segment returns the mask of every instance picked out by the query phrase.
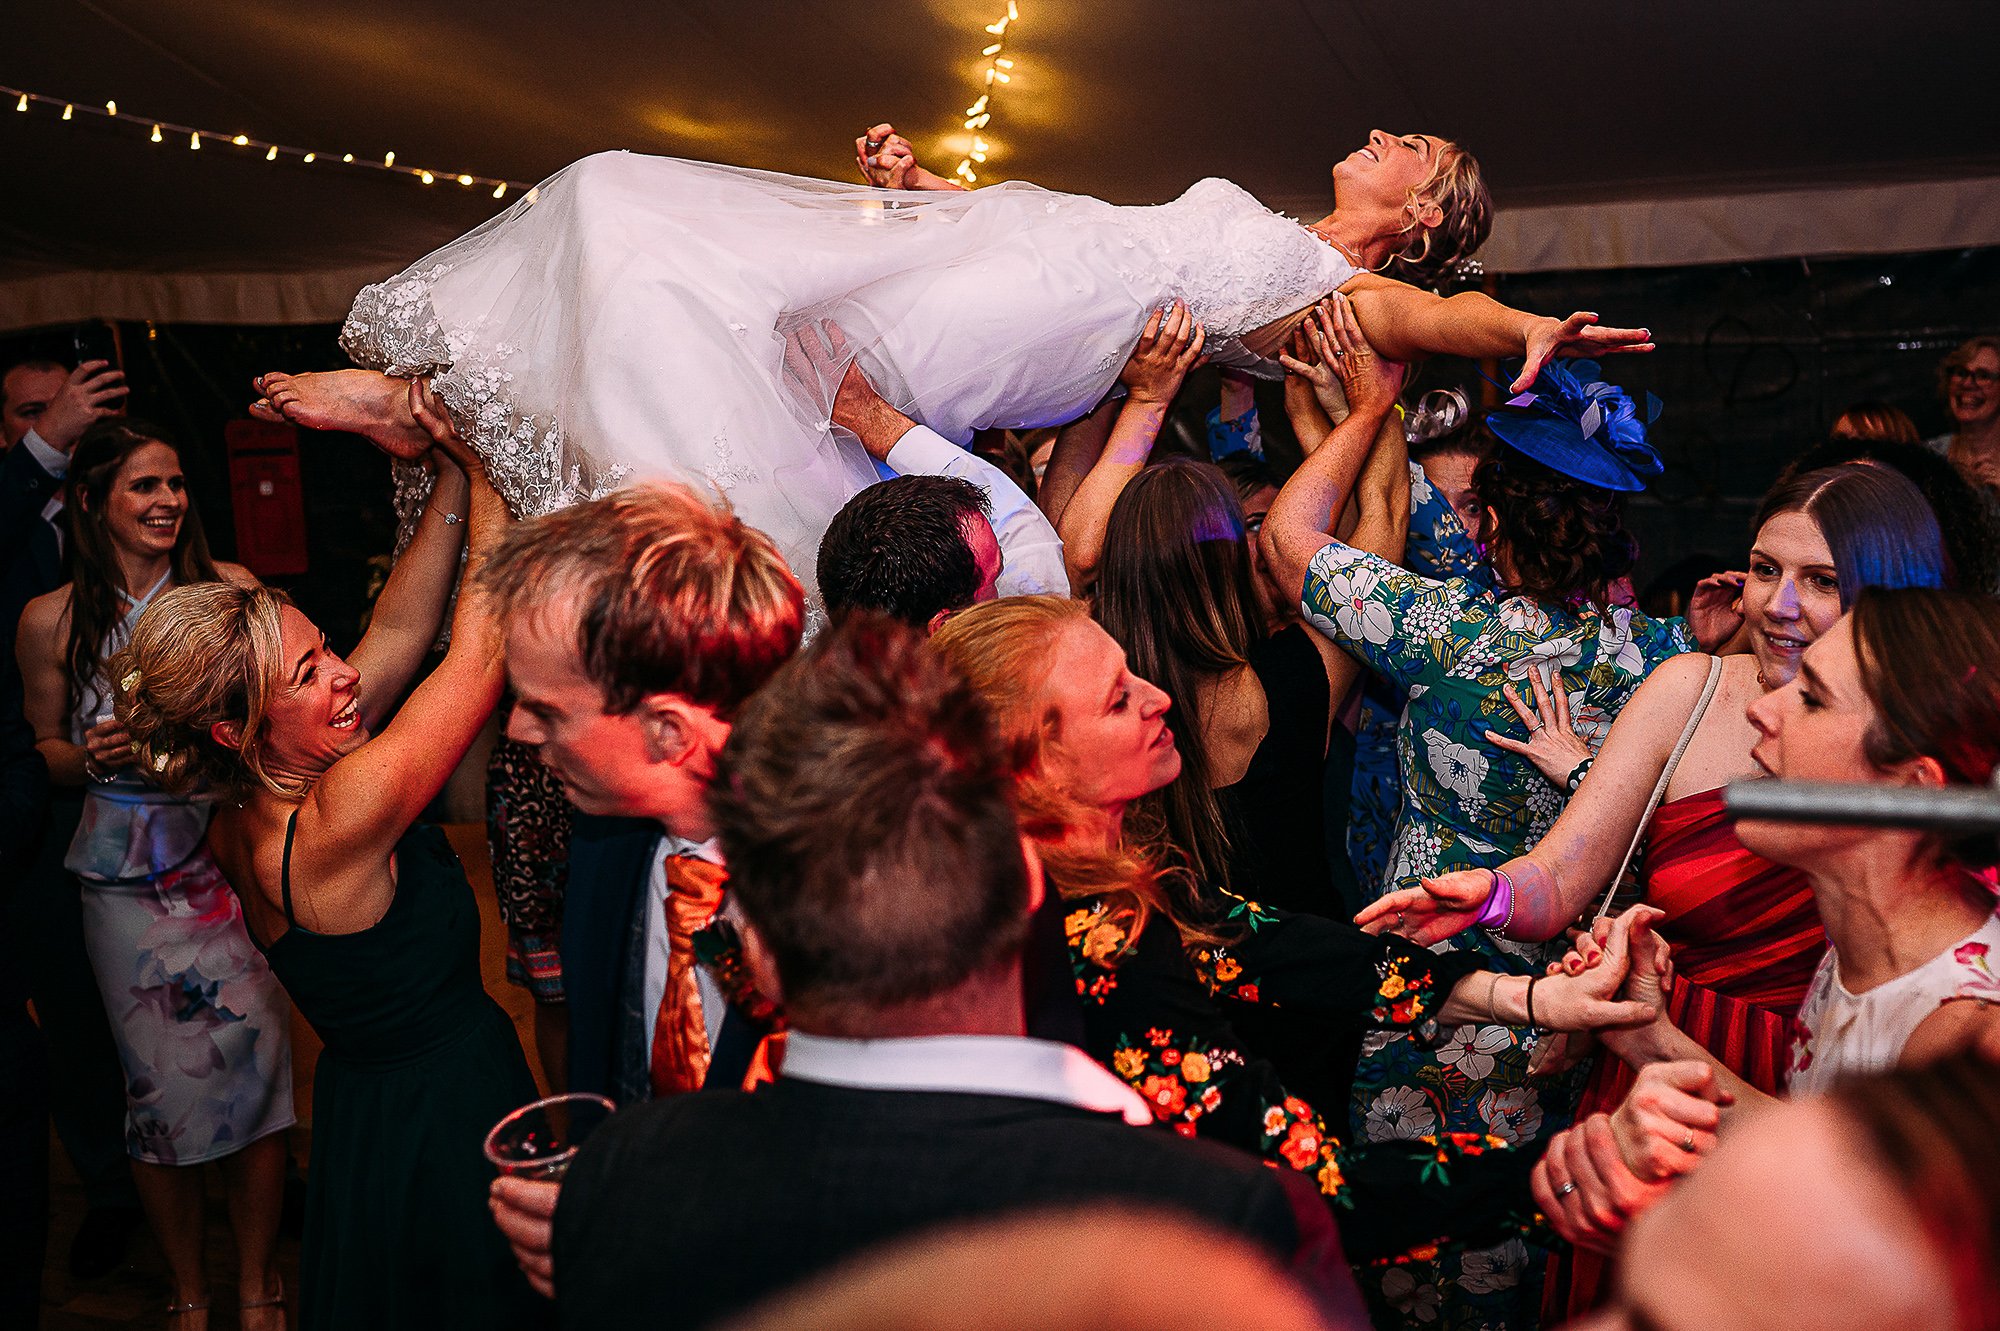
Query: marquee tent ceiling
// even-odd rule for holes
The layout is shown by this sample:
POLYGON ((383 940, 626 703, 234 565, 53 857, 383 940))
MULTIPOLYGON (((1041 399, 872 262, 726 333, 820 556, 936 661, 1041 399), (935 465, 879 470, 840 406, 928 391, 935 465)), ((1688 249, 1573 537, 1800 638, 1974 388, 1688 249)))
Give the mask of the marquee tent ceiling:
MULTIPOLYGON (((1374 126, 1456 136, 1480 155, 1502 211, 1485 261, 1512 272, 2000 244, 2000 6, 1956 0, 1676 0, 1390 3, 1386 0, 1017 0, 1022 15, 1006 36, 1015 79, 994 98, 991 173, 1128 202, 1163 201, 1203 175, 1229 175, 1279 209, 1315 217, 1331 203, 1326 171, 1374 126)), ((597 0, 562 5, 521 0, 23 0, 0 7, 0 85, 280 143, 492 177, 534 181, 587 152, 620 147, 847 178, 852 136, 871 119, 894 119, 941 170, 956 161, 986 33, 1006 0, 597 0)), ((507 205, 480 189, 319 163, 267 162, 254 150, 149 142, 146 126, 0 104, 0 330, 101 315, 217 322, 312 322, 338 318, 359 284, 392 272, 507 205)))

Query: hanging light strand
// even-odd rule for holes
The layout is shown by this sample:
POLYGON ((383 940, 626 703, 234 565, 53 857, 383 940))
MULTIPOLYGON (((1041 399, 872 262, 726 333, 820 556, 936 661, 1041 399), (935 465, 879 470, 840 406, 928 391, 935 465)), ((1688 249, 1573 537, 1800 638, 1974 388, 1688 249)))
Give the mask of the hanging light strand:
POLYGON ((246 134, 204 129, 122 112, 114 99, 100 105, 81 103, 0 85, 0 99, 13 99, 15 113, 29 113, 36 105, 59 109, 62 121, 74 121, 86 116, 133 125, 146 133, 150 143, 162 143, 166 135, 185 136, 189 148, 199 150, 206 141, 260 152, 267 163, 287 160, 309 165, 323 158, 347 166, 412 177, 427 185, 439 177, 456 180, 460 185, 490 187, 491 198, 502 199, 511 191, 535 192, 530 182, 397 164, 395 152, 387 152, 378 159, 320 149, 307 149, 254 138, 246 134))
POLYGON ((1016 62, 1005 54, 1011 29, 1020 16, 1016 0, 1008 0, 1005 15, 982 28, 986 39, 979 54, 985 62, 979 73, 980 83, 977 97, 964 111, 963 129, 971 134, 970 145, 953 172, 953 177, 968 187, 975 186, 979 178, 976 168, 984 166, 992 152, 992 146, 983 133, 992 122, 996 95, 1001 86, 1011 83, 1016 62))

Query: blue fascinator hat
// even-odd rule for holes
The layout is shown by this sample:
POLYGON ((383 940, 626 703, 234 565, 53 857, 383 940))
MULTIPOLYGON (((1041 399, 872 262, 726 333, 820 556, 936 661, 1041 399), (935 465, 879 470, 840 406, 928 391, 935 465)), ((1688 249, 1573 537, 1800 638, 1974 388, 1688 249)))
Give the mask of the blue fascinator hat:
POLYGON ((1657 418, 1662 403, 1648 392, 1643 420, 1633 399, 1620 388, 1599 379, 1599 367, 1594 361, 1557 359, 1544 366, 1532 387, 1485 417, 1490 430, 1507 444, 1565 476, 1614 492, 1636 492, 1664 471, 1662 460, 1647 440, 1646 426, 1657 418))

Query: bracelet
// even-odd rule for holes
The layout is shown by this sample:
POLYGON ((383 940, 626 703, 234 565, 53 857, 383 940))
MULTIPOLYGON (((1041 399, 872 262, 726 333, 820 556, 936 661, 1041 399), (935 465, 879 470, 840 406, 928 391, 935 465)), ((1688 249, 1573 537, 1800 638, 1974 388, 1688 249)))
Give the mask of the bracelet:
POLYGON ((1489 985, 1488 1002, 1489 1015, 1496 1024, 1503 1024, 1497 1008, 1497 988, 1501 975, 1498 971, 1491 974, 1489 985))
POLYGON ((1513 916, 1515 901, 1514 885, 1503 870, 1489 869, 1495 880, 1486 902, 1474 922, 1479 927, 1490 928, 1498 923, 1498 932, 1504 933, 1513 916))
POLYGON ((1585 756, 1571 771, 1565 779, 1565 784, 1568 794, 1573 795, 1577 792, 1578 787, 1591 767, 1595 756, 1585 756))
POLYGON ((84 763, 85 775, 93 782, 100 785, 107 785, 116 781, 118 775, 114 772, 107 772, 97 767, 94 757, 86 752, 84 763))
POLYGON ((454 525, 459 524, 462 520, 459 514, 447 512, 442 515, 443 522, 447 525, 454 525))
POLYGON ((1525 1004, 1526 1026, 1532 1029, 1538 1028, 1534 1015, 1533 996, 1534 987, 1541 976, 1531 975, 1528 979, 1525 997, 1525 1004))

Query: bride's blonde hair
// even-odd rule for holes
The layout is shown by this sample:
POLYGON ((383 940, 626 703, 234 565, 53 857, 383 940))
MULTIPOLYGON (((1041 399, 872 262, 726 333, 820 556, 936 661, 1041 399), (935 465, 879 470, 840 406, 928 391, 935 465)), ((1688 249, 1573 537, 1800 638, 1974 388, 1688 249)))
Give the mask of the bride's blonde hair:
POLYGON ((1437 146, 1431 174, 1409 194, 1410 219, 1400 233, 1404 241, 1379 270, 1389 277, 1423 287, 1437 286, 1448 271, 1474 254, 1491 232, 1493 205, 1478 162, 1468 150, 1456 143, 1429 135, 1437 146), (1424 200, 1438 204, 1442 218, 1435 226, 1425 227, 1417 220, 1424 200))

